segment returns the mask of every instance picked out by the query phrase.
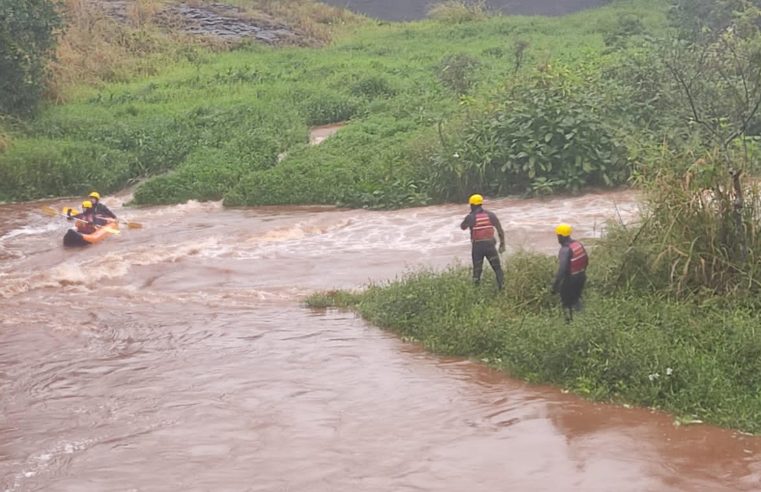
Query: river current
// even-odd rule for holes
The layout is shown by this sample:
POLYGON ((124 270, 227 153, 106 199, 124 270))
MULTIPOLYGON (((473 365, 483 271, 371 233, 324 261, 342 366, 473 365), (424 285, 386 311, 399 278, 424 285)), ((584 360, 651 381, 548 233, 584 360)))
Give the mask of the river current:
MULTIPOLYGON (((705 425, 677 427, 670 415, 589 402, 552 388, 527 385, 471 361, 438 357, 362 321, 351 312, 307 310, 303 305, 304 296, 321 289, 352 288, 395 278, 414 268, 440 268, 469 261, 468 236, 457 227, 468 206, 448 205, 382 212, 314 207, 223 208, 219 203, 189 203, 177 206, 136 209, 122 207, 129 195, 106 198, 106 202, 121 217, 144 225, 79 251, 61 247, 67 222, 41 214, 41 207, 76 203, 63 201, 0 205, 0 491, 50 490, 55 491, 464 491, 602 491, 761 490, 761 440, 705 425)), ((488 201, 505 226, 509 252, 523 247, 553 254, 556 245, 551 228, 560 220, 576 224, 579 237, 599 236, 607 219, 628 220, 637 214, 636 196, 628 190, 567 198, 488 201)))

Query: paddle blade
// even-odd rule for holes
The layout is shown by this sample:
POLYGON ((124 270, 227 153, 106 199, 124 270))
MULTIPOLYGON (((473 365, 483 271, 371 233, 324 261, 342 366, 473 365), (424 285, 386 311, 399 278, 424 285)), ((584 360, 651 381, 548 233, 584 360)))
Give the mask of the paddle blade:
POLYGON ((127 225, 129 229, 140 229, 144 226, 140 223, 132 222, 127 222, 127 225))
POLYGON ((79 211, 73 208, 69 207, 64 207, 62 210, 63 215, 77 215, 79 214, 79 211), (69 213, 70 210, 70 214, 69 213))
POLYGON ((41 211, 46 215, 53 217, 57 216, 60 214, 56 210, 51 207, 47 206, 43 206, 45 207, 41 207, 41 211))

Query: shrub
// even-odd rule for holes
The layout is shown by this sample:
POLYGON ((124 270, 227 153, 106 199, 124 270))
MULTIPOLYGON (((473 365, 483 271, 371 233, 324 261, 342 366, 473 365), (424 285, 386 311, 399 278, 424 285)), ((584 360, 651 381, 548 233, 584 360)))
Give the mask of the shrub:
POLYGON ((473 85, 476 79, 475 72, 481 64, 479 60, 467 54, 461 53, 447 56, 439 63, 438 74, 439 80, 447 87, 459 95, 463 95, 469 92, 473 85))
POLYGON ((46 0, 1 0, 0 5, 0 75, 0 113, 21 114, 28 113, 35 109, 46 87, 46 67, 55 44, 55 32, 62 24, 53 2, 46 0))
POLYGON ((428 17, 441 22, 453 24, 466 22, 479 21, 485 19, 487 15, 484 1, 468 2, 460 0, 447 0, 434 4, 428 11, 428 17))
POLYGON ((315 126, 336 123, 347 121, 353 116, 358 113, 360 109, 360 105, 357 101, 342 94, 334 92, 321 92, 306 98, 300 103, 301 111, 308 126, 315 126))
POLYGON ((22 200, 47 196, 75 195, 98 189, 105 192, 112 191, 123 185, 129 177, 130 168, 134 163, 134 157, 123 152, 87 142, 71 141, 16 139, 7 151, 0 156, 0 193, 13 199, 22 200))
POLYGON ((568 71, 548 68, 509 88, 490 109, 465 121, 456 131, 458 136, 451 142, 441 142, 444 148, 432 158, 430 178, 433 193, 437 198, 462 200, 471 190, 477 189, 493 194, 524 192, 541 194, 562 190, 578 190, 585 185, 608 186, 624 182, 629 173, 626 149, 620 142, 606 114, 604 91, 594 86, 594 80, 585 80, 568 71))

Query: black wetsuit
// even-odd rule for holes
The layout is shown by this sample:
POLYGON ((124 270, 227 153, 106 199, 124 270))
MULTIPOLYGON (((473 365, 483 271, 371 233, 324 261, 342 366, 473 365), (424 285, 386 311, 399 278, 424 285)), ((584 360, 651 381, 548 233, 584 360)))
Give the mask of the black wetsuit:
POLYGON ((504 285, 504 274, 501 266, 499 254, 496 245, 496 239, 492 236, 490 239, 478 240, 473 239, 473 229, 476 224, 476 215, 481 212, 485 212, 488 216, 492 227, 497 231, 500 242, 500 248, 505 244, 504 232, 498 219, 494 213, 485 210, 480 206, 471 206, 471 213, 466 216, 460 225, 462 230, 471 229, 473 273, 474 284, 478 285, 481 279, 484 257, 488 260, 495 273, 499 289, 502 289, 504 285))
POLYGON ((103 216, 115 219, 117 218, 115 214, 105 205, 99 201, 94 204, 94 208, 96 216, 103 216))

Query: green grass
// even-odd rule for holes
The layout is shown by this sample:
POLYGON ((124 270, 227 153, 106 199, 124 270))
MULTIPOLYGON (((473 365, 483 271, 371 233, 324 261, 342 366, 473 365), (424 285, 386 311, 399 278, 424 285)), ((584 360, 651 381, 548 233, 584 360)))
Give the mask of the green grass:
POLYGON ((352 307, 368 320, 440 354, 475 358, 530 382, 555 384, 590 399, 651 407, 669 411, 681 421, 700 420, 753 433, 761 432, 761 320, 753 304, 714 299, 673 301, 660 294, 625 291, 610 294, 605 286, 595 285, 596 271, 591 271, 584 309, 571 324, 564 324, 557 299, 548 292, 555 262, 550 257, 521 255, 506 259, 506 291, 497 295, 492 276, 478 289, 471 284, 468 270, 456 269, 438 273, 420 272, 389 284, 372 286, 361 294, 319 293, 308 300, 307 305, 352 307))
POLYGON ((624 13, 636 13, 652 30, 663 27, 664 8, 655 0, 633 0, 561 18, 493 17, 481 21, 449 23, 431 20, 409 24, 367 23, 352 28, 329 47, 272 49, 255 45, 223 53, 206 52, 198 47, 191 58, 180 55, 158 75, 120 84, 79 88, 72 102, 46 108, 37 118, 9 129, 11 145, 0 156, 0 195, 16 200, 75 193, 97 188, 106 193, 140 180, 136 203, 174 203, 190 199, 219 200, 231 205, 313 203, 394 208, 439 199, 427 171, 431 154, 440 150, 436 128, 439 122, 459 117, 464 111, 459 95, 441 81, 442 60, 454 54, 466 55, 479 63, 468 76, 470 97, 483 100, 515 75, 512 49, 520 41, 528 42, 525 71, 549 61, 570 64, 596 57, 603 48, 603 37, 624 13), (350 125, 319 148, 308 148, 308 126, 344 121, 350 125), (62 177, 63 187, 40 177, 41 169, 62 177))

